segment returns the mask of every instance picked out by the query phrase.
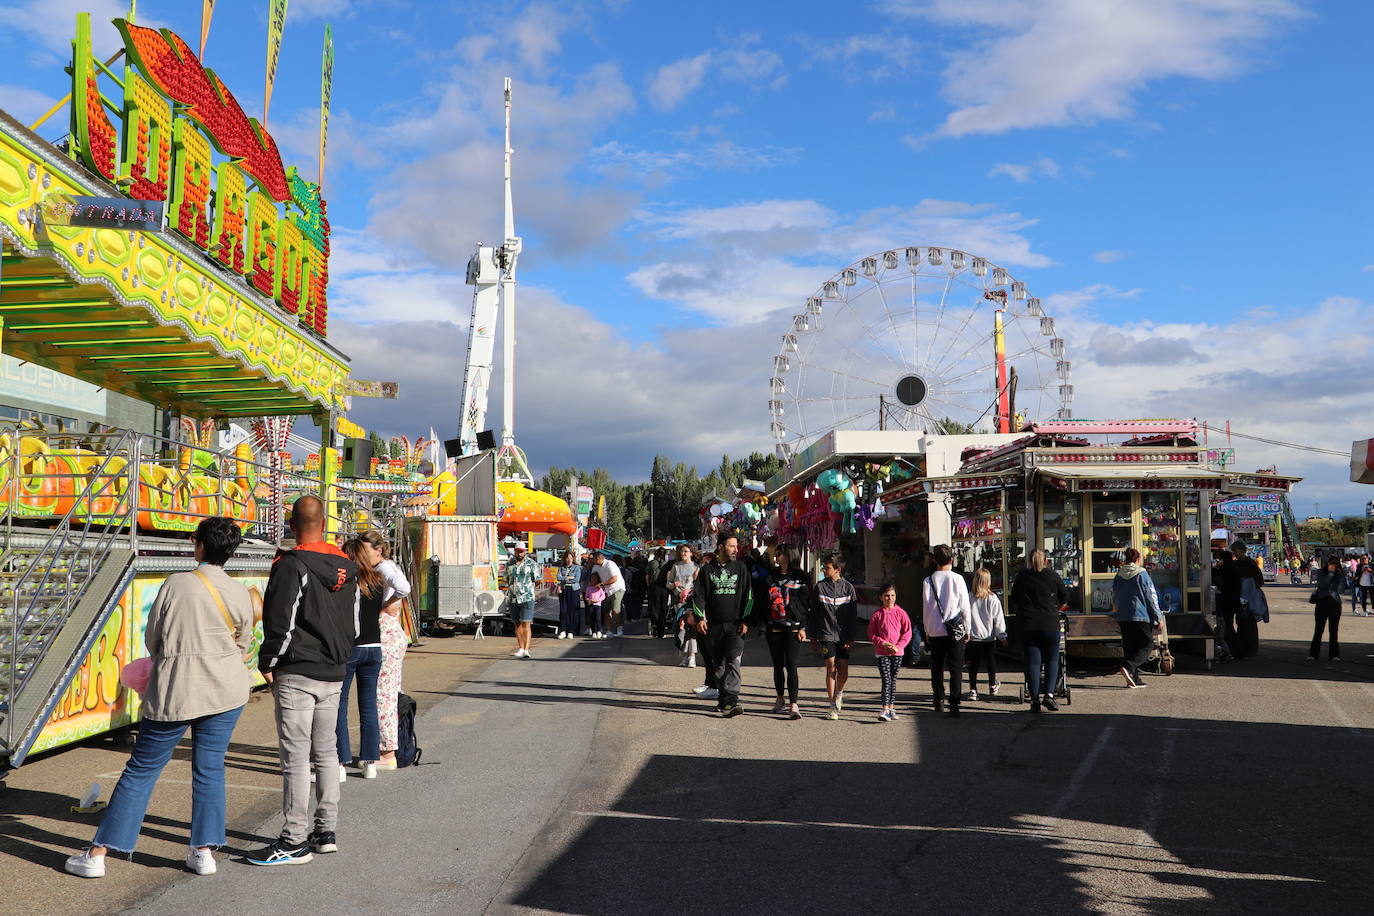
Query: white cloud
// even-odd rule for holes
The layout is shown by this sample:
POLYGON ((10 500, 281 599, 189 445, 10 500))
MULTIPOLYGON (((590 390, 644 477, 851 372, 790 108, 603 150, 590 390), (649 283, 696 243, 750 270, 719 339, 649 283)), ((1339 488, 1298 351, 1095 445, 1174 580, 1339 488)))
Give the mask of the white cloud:
MULTIPOLYGON (((77 12, 90 12, 92 43, 98 56, 105 59, 122 44, 118 32, 110 25, 111 19, 128 17, 128 3, 121 0, 22 0, 0 7, 0 34, 7 34, 7 51, 16 53, 22 45, 36 45, 45 53, 35 56, 39 66, 51 66, 53 59, 68 62, 71 56, 71 44, 74 34, 77 12), (15 40, 16 35, 26 35, 31 41, 22 43, 15 40)), ((156 28, 162 24, 151 17, 140 15, 138 24, 156 28)))
POLYGON ((623 170, 634 175, 667 177, 689 169, 717 169, 729 171, 742 171, 793 163, 797 161, 801 152, 798 148, 767 147, 745 147, 726 139, 696 149, 654 150, 639 148, 617 141, 611 141, 595 148, 588 155, 588 165, 606 171, 623 170))
MULTIPOLYGON (((527 286, 522 289, 516 380, 516 436, 537 471, 550 465, 606 466, 621 480, 645 479, 654 453, 664 452, 689 463, 714 467, 723 452, 738 455, 771 448, 766 407, 769 357, 759 353, 758 336, 774 339, 782 329, 762 324, 749 330, 677 329, 655 344, 630 341, 591 311, 567 303, 546 290, 527 286), (598 412, 596 436, 586 436, 586 412, 570 407, 612 403, 616 409, 598 412), (663 391, 692 391, 671 411, 664 411, 663 391)), ((465 323, 437 321, 394 322, 363 327, 344 320, 331 323, 331 339, 353 357, 356 376, 399 381, 400 397, 393 402, 355 401, 352 418, 385 435, 423 433, 432 425, 441 432, 456 429, 465 323), (451 405, 450 416, 443 415, 443 405, 451 405)), ((502 407, 499 386, 493 386, 487 417, 500 418, 502 407)))
POLYGON ((897 116, 897 112, 894 105, 888 103, 877 106, 867 119, 870 122, 879 122, 895 120, 897 116))
MULTIPOLYGON (((8 84, 0 86, 0 106, 8 113, 26 125, 31 124, 48 111, 57 103, 58 99, 47 94, 28 87, 8 84)), ((39 128, 41 134, 49 135, 51 131, 59 134, 65 131, 68 119, 60 112, 39 128)))
POLYGON ((1234 76, 1253 60, 1252 48, 1279 27, 1305 13, 1291 0, 1042 0, 887 0, 886 7, 892 13, 978 34, 972 46, 953 52, 943 75, 945 96, 955 109, 935 131, 935 136, 956 137, 1044 126, 1058 126, 1129 117, 1133 112, 1133 97, 1150 82, 1179 77, 1213 80, 1234 76))
POLYGON ((1032 176, 1032 170, 1030 165, 1006 163, 997 163, 987 174, 988 178, 1004 175, 1019 183, 1026 183, 1030 181, 1032 176))
POLYGON ((999 175, 1004 175, 1019 183, 1027 183, 1037 177, 1056 179, 1060 176, 1061 172, 1057 163, 1049 157, 1041 156, 1032 162, 1024 164, 1008 163, 999 163, 993 166, 986 175, 993 178, 999 175))
POLYGON ((1363 272, 1369 272, 1374 271, 1374 264, 1368 264, 1361 267, 1360 270, 1363 272))
MULTIPOLYGON (((1083 417, 1185 417, 1211 421, 1213 445, 1225 445, 1219 432, 1228 420, 1236 431, 1344 451, 1357 432, 1332 419, 1360 413, 1367 389, 1352 380, 1362 378, 1374 353, 1374 333, 1357 329, 1342 338, 1341 348, 1324 347, 1329 328, 1369 309, 1370 303, 1335 297, 1313 306, 1260 309, 1229 323, 1189 322, 1158 323, 1130 317, 1149 313, 1147 305, 1123 309, 1122 302, 1143 298, 1139 290, 1122 291, 1101 285, 1045 296, 1046 311, 1056 318, 1058 333, 1066 339, 1076 394, 1074 413, 1083 417), (1319 362, 1310 359, 1313 352, 1324 354, 1319 362)), ((1369 494, 1347 481, 1348 467, 1343 460, 1236 439, 1239 467, 1247 470, 1276 464, 1281 472, 1307 477, 1293 496, 1299 502, 1358 508, 1369 494)))
MULTIPOLYGON (((692 57, 679 59, 660 68, 651 79, 646 93, 651 104, 657 111, 666 111, 674 109, 703 86, 708 75, 714 71, 721 79, 748 82, 766 81, 771 88, 778 88, 786 78, 781 71, 783 60, 775 52, 761 48, 737 47, 707 51, 692 57)), ((745 37, 743 43, 752 44, 755 38, 745 37)))
POLYGON ((712 59, 710 51, 693 57, 678 60, 659 69, 651 81, 647 93, 650 102, 657 110, 664 111, 671 110, 702 86, 712 59))
POLYGON ((1118 250, 1102 250, 1093 254, 1092 259, 1096 262, 1102 264, 1110 264, 1118 262, 1128 256, 1129 252, 1118 250))
POLYGON ((871 79, 883 79, 914 68, 919 62, 920 42, 907 35, 889 31, 888 32, 852 35, 839 40, 827 39, 799 39, 809 61, 825 63, 827 70, 835 70, 838 63, 846 75, 862 75, 871 79))
POLYGON ((627 280, 645 295, 671 303, 718 324, 737 325, 761 319, 772 312, 795 312, 800 302, 840 268, 869 253, 913 245, 942 245, 972 252, 1007 266, 1040 267, 1052 262, 1032 249, 1022 231, 1035 223, 1017 214, 999 212, 986 205, 926 199, 911 207, 885 207, 847 215, 837 213, 813 200, 769 200, 714 208, 691 208, 644 213, 640 221, 650 237, 666 244, 665 257, 632 272, 627 280))
POLYGON ((288 11, 288 26, 292 20, 307 19, 319 19, 344 17, 353 11, 353 5, 352 0, 290 0, 288 11))

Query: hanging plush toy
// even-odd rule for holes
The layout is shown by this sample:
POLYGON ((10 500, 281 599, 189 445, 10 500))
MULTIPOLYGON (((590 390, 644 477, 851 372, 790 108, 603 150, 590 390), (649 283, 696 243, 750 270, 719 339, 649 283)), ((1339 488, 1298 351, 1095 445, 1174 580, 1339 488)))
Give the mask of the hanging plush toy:
POLYGON ((817 485, 828 497, 832 513, 840 515, 845 533, 855 533, 854 512, 857 502, 857 497, 850 477, 838 469, 830 469, 820 474, 817 479, 817 485))

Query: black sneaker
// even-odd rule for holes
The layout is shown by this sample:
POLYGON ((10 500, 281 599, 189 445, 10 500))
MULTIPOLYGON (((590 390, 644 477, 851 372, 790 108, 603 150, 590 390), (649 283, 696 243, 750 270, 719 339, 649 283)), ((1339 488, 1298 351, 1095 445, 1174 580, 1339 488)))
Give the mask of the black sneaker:
POLYGON ((250 864, 263 866, 294 865, 309 863, 313 857, 309 843, 294 844, 284 838, 280 837, 261 849, 246 855, 245 860, 250 864))
POLYGON ((1047 696, 1042 701, 1043 708, 1048 711, 1054 712, 1059 710, 1059 708, 1053 697, 1047 696))
POLYGON ((959 706, 955 704, 950 704, 948 715, 951 718, 959 718, 961 715, 959 706))
POLYGON ((743 712, 742 708, 736 703, 720 709, 720 716, 723 718, 731 718, 741 715, 743 712))
POLYGON ((318 853, 333 853, 338 851, 337 839, 334 831, 323 831, 317 830, 308 838, 307 843, 318 853))

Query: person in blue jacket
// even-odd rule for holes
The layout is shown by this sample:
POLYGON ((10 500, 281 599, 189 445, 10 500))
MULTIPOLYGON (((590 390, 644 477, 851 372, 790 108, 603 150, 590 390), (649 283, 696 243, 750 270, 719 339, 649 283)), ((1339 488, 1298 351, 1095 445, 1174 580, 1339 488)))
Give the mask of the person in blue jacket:
POLYGON ((1156 588, 1147 571, 1140 565, 1141 553, 1132 546, 1124 551, 1125 562, 1119 567, 1113 582, 1113 612, 1121 633, 1124 664, 1120 670, 1129 688, 1146 687, 1139 668, 1148 659, 1154 631, 1158 630, 1162 620, 1156 588))

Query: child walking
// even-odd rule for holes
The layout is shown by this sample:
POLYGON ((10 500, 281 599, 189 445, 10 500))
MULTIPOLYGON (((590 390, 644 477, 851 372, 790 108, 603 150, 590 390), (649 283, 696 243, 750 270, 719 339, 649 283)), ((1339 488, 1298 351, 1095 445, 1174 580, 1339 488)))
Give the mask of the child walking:
POLYGON ((910 618, 904 610, 896 604, 896 590, 891 584, 885 584, 879 589, 880 607, 874 611, 868 626, 868 636, 873 645, 881 679, 882 699, 882 710, 878 717, 879 722, 890 722, 898 718, 894 708, 897 677, 904 651, 912 638, 912 628, 910 618))
POLYGON ((991 575, 987 568, 979 568, 974 575, 974 589, 969 624, 969 642, 967 648, 969 675, 969 689, 964 695, 963 699, 974 701, 979 699, 977 691, 978 675, 980 664, 986 669, 990 695, 996 696, 1000 688, 996 663, 996 653, 998 646, 1007 646, 1007 637, 1004 613, 999 598, 991 591, 991 575))
POLYGON ((592 638, 597 639, 605 638, 602 621, 602 605, 606 597, 606 593, 597 574, 593 572, 590 577, 588 585, 584 590, 584 598, 587 608, 586 617, 590 631, 588 635, 592 638))

